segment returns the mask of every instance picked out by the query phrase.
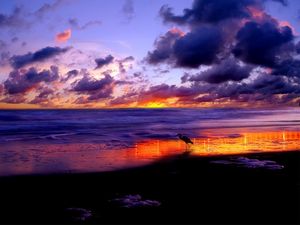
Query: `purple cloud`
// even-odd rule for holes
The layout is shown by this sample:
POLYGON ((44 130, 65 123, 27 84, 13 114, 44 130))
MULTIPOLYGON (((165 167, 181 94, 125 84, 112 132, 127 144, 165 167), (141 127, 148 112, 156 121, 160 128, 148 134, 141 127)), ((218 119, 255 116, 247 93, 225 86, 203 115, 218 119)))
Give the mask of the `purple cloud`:
POLYGON ((294 39, 294 37, 290 28, 286 26, 280 27, 275 23, 267 22, 263 23, 251 22, 247 22, 236 35, 237 43, 233 50, 233 54, 245 62, 260 65, 272 67, 277 64, 278 58, 285 53, 281 51, 281 47, 285 44, 288 43, 294 39))
MULTIPOLYGON (((220 83, 228 81, 240 81, 250 76, 250 73, 253 67, 247 65, 243 66, 239 65, 237 61, 233 59, 227 59, 207 70, 196 75, 192 76, 187 79, 190 81, 204 81, 210 83, 220 83)), ((183 81, 187 80, 186 76, 185 74, 182 78, 183 81)))
POLYGON ((69 47, 65 48, 55 47, 45 47, 33 53, 30 52, 24 55, 16 55, 10 58, 10 62, 12 67, 15 69, 17 69, 29 64, 37 62, 40 62, 56 56, 60 54, 64 53, 70 49, 69 47))
POLYGON ((78 93, 90 95, 89 96, 87 100, 91 101, 100 99, 105 98, 109 98, 113 92, 114 82, 114 80, 110 75, 106 74, 105 77, 99 80, 94 79, 87 75, 85 76, 81 79, 73 83, 71 91, 74 91, 78 93))
POLYGON ((4 83, 4 87, 7 93, 9 94, 13 94, 24 93, 35 87, 37 85, 42 82, 49 83, 54 81, 58 79, 59 77, 58 73, 58 69, 56 66, 52 66, 51 65, 50 70, 44 70, 40 72, 39 72, 33 67, 32 66, 29 70, 25 70, 19 71, 20 70, 15 70, 10 73, 8 78, 4 83))
POLYGON ((104 58, 99 58, 95 59, 95 61, 97 65, 95 69, 99 69, 106 65, 107 65, 113 62, 114 58, 112 55, 109 55, 104 58))

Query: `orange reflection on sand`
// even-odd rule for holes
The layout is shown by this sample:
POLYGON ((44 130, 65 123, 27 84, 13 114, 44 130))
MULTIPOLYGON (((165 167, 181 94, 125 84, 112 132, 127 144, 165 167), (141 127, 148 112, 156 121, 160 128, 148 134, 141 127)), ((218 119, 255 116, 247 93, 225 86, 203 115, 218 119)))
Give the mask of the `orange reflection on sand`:
MULTIPOLYGON (((249 132, 238 135, 233 135, 202 138, 195 138, 191 140, 195 143, 188 148, 191 154, 199 155, 203 156, 208 155, 213 155, 236 154, 256 152, 268 152, 283 151, 296 150, 300 148, 300 131, 274 131, 272 132, 249 132)), ((148 141, 137 143, 135 149, 135 157, 140 158, 155 158, 183 152, 186 147, 182 141, 178 140, 152 140, 148 141)))

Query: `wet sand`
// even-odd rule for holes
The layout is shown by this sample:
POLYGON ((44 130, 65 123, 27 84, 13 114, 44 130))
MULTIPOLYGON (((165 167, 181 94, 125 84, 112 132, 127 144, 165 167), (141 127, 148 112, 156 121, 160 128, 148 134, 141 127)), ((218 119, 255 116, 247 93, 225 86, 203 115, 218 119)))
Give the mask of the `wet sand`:
POLYGON ((89 224, 93 223, 102 224, 162 223, 231 224, 264 223, 279 224, 300 224, 300 151, 292 151, 290 152, 262 153, 233 156, 211 156, 203 157, 184 154, 165 158, 147 166, 139 167, 111 172, 71 174, 31 175, 4 177, 0 178, 0 184, 2 196, 0 201, 1 209, 0 223, 54 223, 65 224, 84 223, 89 224), (84 219, 78 217, 79 212, 74 212, 74 208, 83 208, 91 213, 84 219), (268 160, 276 162, 275 167, 264 166, 259 163, 268 160), (250 159, 259 164, 241 164, 250 159), (124 196, 128 196, 127 200, 120 201, 124 196), (133 200, 138 196, 138 201, 133 200), (242 156, 248 158, 238 158, 242 156))

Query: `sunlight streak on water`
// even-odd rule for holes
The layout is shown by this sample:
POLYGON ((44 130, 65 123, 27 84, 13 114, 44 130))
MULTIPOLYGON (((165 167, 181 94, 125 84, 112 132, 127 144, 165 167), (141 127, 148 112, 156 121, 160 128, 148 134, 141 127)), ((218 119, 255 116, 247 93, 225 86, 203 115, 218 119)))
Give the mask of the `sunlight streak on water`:
MULTIPOLYGON (((120 149, 103 150, 101 144, 85 143, 61 144, 43 144, 39 145, 11 143, 0 147, 0 175, 32 174, 35 173, 63 173, 107 171, 147 164, 163 157, 184 153, 186 149, 185 143, 177 139, 165 140, 161 139, 137 141, 133 146, 120 149)), ((189 150, 193 155, 206 156, 232 154, 285 151, 298 150, 300 146, 300 131, 264 131, 256 132, 252 131, 226 129, 219 130, 217 135, 213 130, 201 131, 201 137, 192 138, 194 145, 190 146, 189 150)))

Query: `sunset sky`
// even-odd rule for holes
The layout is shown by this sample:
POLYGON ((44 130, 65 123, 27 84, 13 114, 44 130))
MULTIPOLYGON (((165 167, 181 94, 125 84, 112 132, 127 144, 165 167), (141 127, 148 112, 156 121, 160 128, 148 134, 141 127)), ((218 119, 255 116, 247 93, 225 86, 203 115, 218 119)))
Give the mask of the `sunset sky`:
POLYGON ((153 0, 31 0, 0 0, 0 108, 95 108, 142 107, 273 107, 299 106, 300 97, 300 1, 296 0, 153 0))

